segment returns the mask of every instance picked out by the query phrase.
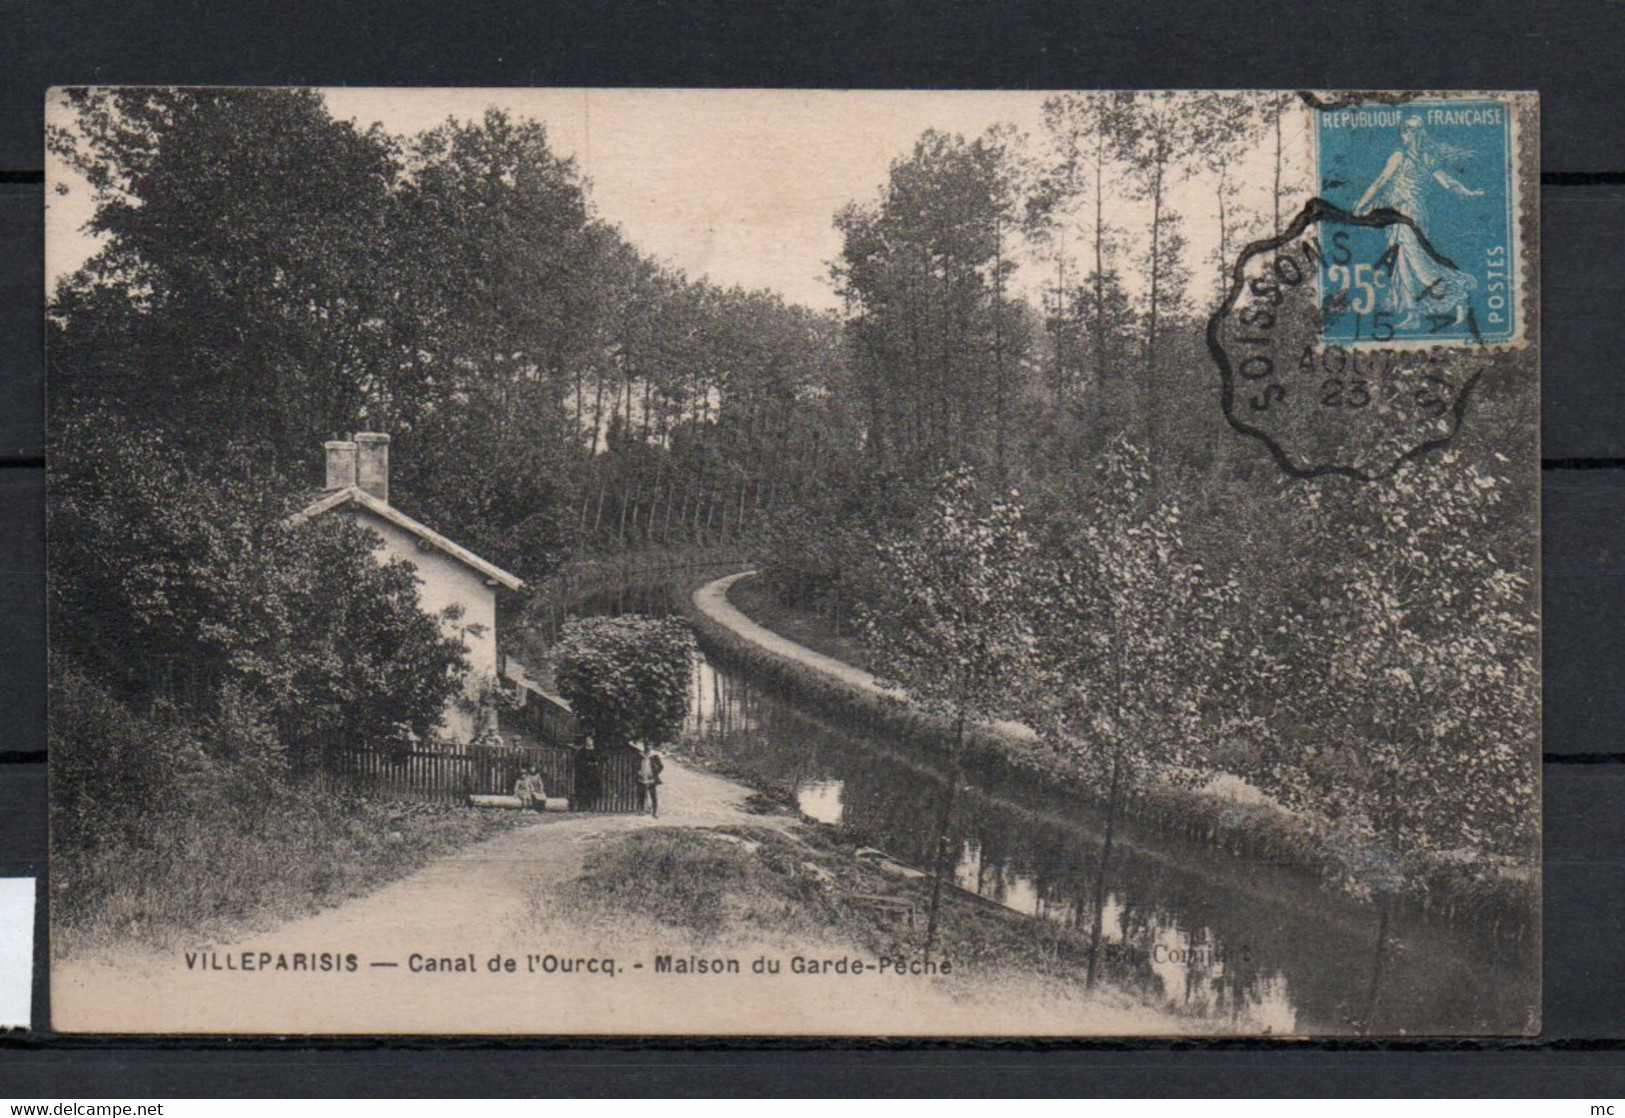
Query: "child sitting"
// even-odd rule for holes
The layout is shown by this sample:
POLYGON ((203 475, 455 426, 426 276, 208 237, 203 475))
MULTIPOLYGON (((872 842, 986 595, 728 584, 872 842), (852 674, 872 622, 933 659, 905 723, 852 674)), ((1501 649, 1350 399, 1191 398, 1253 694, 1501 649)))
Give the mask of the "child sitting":
POLYGON ((545 811, 546 791, 539 773, 535 768, 525 768, 516 784, 514 794, 521 802, 522 807, 528 810, 545 811))

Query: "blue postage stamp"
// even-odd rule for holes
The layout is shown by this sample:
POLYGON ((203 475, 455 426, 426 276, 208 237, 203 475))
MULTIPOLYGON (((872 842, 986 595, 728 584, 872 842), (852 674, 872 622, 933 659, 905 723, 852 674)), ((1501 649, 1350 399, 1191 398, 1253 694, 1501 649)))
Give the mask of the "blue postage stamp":
POLYGON ((1513 105, 1491 98, 1452 98, 1355 105, 1315 113, 1316 165, 1320 195, 1349 218, 1328 223, 1319 272, 1323 343, 1347 346, 1505 344, 1520 340, 1522 334, 1513 105))

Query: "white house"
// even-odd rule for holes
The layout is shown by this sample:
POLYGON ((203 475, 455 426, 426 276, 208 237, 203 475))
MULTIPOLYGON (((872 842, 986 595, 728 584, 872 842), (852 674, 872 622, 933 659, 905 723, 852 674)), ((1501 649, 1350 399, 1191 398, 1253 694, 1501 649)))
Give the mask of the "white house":
MULTIPOLYGON (((399 511, 389 503, 389 435, 380 433, 356 433, 352 440, 326 442, 326 483, 324 495, 292 518, 297 524, 332 512, 354 516, 379 536, 378 560, 403 559, 416 569, 422 609, 438 619, 449 606, 461 606, 461 617, 442 623, 455 630, 468 651, 470 696, 482 686, 496 686, 501 667, 497 640, 497 595, 499 590, 519 591, 524 582, 399 511)), ((479 713, 455 698, 443 713, 440 732, 445 741, 470 742, 481 729, 479 713)))

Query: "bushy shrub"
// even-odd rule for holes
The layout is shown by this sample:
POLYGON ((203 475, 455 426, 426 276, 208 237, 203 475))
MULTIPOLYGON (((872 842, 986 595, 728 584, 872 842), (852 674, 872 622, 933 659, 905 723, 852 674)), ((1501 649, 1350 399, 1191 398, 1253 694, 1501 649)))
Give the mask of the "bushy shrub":
POLYGON ((136 850, 148 853, 185 832, 202 827, 227 844, 237 832, 263 826, 267 803, 292 795, 286 752, 256 701, 239 688, 228 684, 213 713, 202 717, 160 700, 145 715, 120 702, 64 655, 53 658, 50 700, 51 789, 53 857, 79 870, 63 875, 82 884, 86 866, 128 860, 136 850))
POLYGON ((144 718, 120 703, 60 652, 50 661, 49 726, 53 861, 91 856, 101 848, 114 846, 187 815, 211 781, 211 763, 197 741, 174 725, 172 709, 160 708, 144 718))
POLYGON ((879 540, 911 523, 917 503, 930 499, 930 486, 883 469, 874 473, 855 469, 843 472, 829 483, 807 484, 794 504, 778 511, 764 534, 760 565, 763 579, 783 603, 834 617, 852 616, 884 594, 886 576, 877 560, 879 540))
POLYGON ((48 503, 52 544, 47 576, 53 639, 117 697, 142 710, 162 700, 205 717, 223 716, 227 699, 281 735, 286 743, 377 739, 402 721, 426 735, 460 685, 466 663, 462 646, 420 608, 415 570, 407 563, 375 561, 376 536, 341 514, 294 525, 287 516, 299 504, 292 484, 231 462, 227 447, 207 478, 190 469, 162 438, 100 415, 56 432, 74 454, 58 456, 48 503))
POLYGON ((61 951, 112 937, 157 940, 181 930, 195 937, 218 923, 269 912, 289 914, 403 871, 436 851, 489 832, 486 824, 453 812, 397 821, 394 806, 339 796, 291 777, 294 749, 387 738, 404 721, 423 734, 436 722, 467 671, 463 646, 421 608, 415 571, 408 563, 376 561, 377 536, 342 514, 300 523, 289 518, 301 501, 296 486, 235 456, 227 445, 209 463, 190 465, 160 436, 107 416, 57 420, 48 510, 52 535, 47 584, 53 647, 50 675, 52 777, 53 911, 61 951), (404 845, 385 841, 396 830, 409 837, 404 845))
POLYGON ((252 698, 232 689, 222 695, 216 713, 203 718, 160 701, 143 715, 118 700, 59 652, 52 662, 50 744, 52 756, 52 948, 60 957, 130 938, 160 946, 182 938, 188 945, 231 932, 243 918, 292 917, 366 891, 456 847, 512 825, 519 813, 481 812, 458 806, 370 799, 288 778, 281 744, 252 698))
POLYGON ((571 705, 581 732, 594 738, 598 746, 613 747, 638 742, 659 744, 671 741, 680 732, 687 710, 693 658, 697 649, 692 632, 682 620, 635 615, 577 619, 567 624, 556 650, 556 675, 560 692, 571 705))

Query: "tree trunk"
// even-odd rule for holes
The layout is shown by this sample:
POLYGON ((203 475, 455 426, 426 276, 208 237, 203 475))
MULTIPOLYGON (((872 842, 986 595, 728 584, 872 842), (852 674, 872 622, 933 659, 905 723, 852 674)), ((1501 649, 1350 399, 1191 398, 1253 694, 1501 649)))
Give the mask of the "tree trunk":
POLYGON ((1392 895, 1387 889, 1381 893, 1380 910, 1373 963, 1372 976, 1364 1014, 1360 1026, 1361 1035, 1369 1035, 1372 1029, 1379 1002, 1391 913, 1392 895))
POLYGON ((1003 488, 1005 480, 1007 389, 1005 379, 1002 327, 1003 295, 1003 238, 1002 221, 995 216, 995 273, 993 319, 994 334, 993 341, 995 365, 995 468, 999 486, 1003 488))
POLYGON ((606 494, 607 483, 601 476, 598 490, 596 507, 592 532, 595 540, 601 528, 606 494))
POLYGON ((1095 298, 1095 319, 1094 323, 1096 400, 1097 418, 1103 422, 1106 416, 1105 386, 1106 382, 1106 325, 1104 294, 1104 249, 1105 223, 1103 203, 1104 136, 1097 136, 1095 167, 1095 218, 1094 241, 1095 274, 1094 278, 1095 298))
POLYGON ((629 495, 623 486, 621 494, 620 506, 617 530, 617 537, 620 544, 624 549, 627 542, 628 511, 631 512, 633 526, 635 531, 636 519, 636 504, 641 499, 642 485, 641 479, 633 488, 629 495))
POLYGON ((1109 787, 1108 808, 1100 863, 1096 878, 1094 893, 1094 909, 1086 973, 1086 988, 1092 989, 1096 983, 1099 971, 1099 957, 1103 934, 1104 909, 1106 897, 1105 890, 1110 860, 1113 850, 1116 823, 1119 811, 1121 763, 1121 751, 1114 753, 1109 787))
POLYGON ((573 416, 578 437, 580 437, 585 403, 584 398, 584 363, 577 363, 574 379, 574 411, 573 416))
MULTIPOLYGON (((671 477, 668 481, 665 503, 665 513, 662 526, 661 539, 662 544, 669 544, 671 537, 671 528, 673 507, 677 502, 676 485, 675 478, 671 477)), ((683 493, 683 499, 686 500, 686 484, 683 493)))
POLYGON ((602 429, 604 394, 604 376, 600 372, 595 387, 595 396, 593 416, 593 426, 591 440, 587 455, 589 461, 597 455, 602 429))
POLYGON ((1284 114, 1284 106, 1278 103, 1276 107, 1275 120, 1275 138, 1274 171, 1272 198, 1274 224, 1271 232, 1271 236, 1277 236, 1282 232, 1280 207, 1281 195, 1282 148, 1282 118, 1284 114))
POLYGON ((1159 444, 1157 417, 1159 410, 1152 403, 1157 370, 1157 345, 1160 305, 1162 294, 1163 267, 1161 258, 1164 163, 1160 152, 1153 177, 1153 202, 1151 252, 1149 266, 1149 284, 1146 338, 1145 378, 1138 394, 1138 401, 1143 417, 1143 430, 1150 450, 1155 453, 1159 444))
POLYGON ((924 961, 929 965, 939 923, 940 898, 951 845, 950 832, 961 777, 960 770, 962 747, 966 724, 966 714, 962 709, 955 723, 955 730, 950 749, 949 778, 938 833, 933 870, 924 955, 924 961))

